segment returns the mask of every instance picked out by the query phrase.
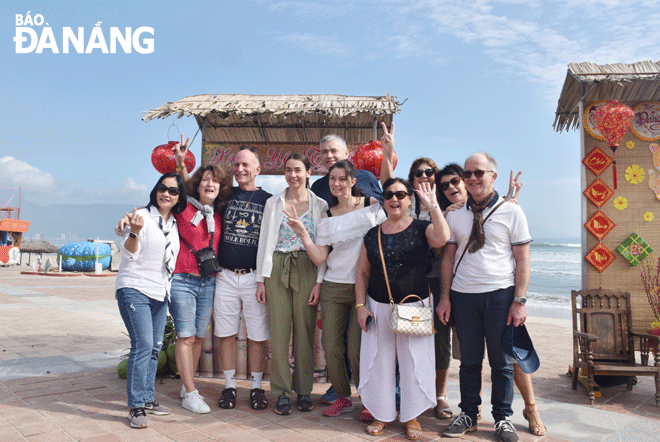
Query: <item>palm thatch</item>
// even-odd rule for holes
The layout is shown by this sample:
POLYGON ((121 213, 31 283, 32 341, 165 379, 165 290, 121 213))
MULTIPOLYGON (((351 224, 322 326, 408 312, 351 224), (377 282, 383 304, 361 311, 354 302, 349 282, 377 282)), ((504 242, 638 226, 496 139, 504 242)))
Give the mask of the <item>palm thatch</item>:
POLYGON ((569 64, 567 74, 558 103, 555 120, 553 126, 558 132, 578 128, 580 119, 578 105, 580 101, 588 103, 604 100, 617 100, 623 102, 654 101, 660 101, 660 62, 643 61, 630 64, 621 63, 600 65, 587 62, 569 64))
POLYGON ((213 143, 283 143, 287 144, 302 143, 315 143, 326 134, 337 133, 343 136, 348 143, 363 143, 373 139, 378 122, 391 123, 393 114, 398 113, 400 104, 396 97, 387 95, 370 97, 337 95, 250 95, 236 94, 200 95, 190 96, 174 102, 168 102, 157 108, 147 112, 144 121, 175 115, 179 118, 191 115, 195 117, 202 131, 204 140, 213 143))
POLYGON ((20 248, 22 253, 33 253, 37 254, 50 253, 58 253, 59 249, 58 247, 42 239, 23 241, 20 248))

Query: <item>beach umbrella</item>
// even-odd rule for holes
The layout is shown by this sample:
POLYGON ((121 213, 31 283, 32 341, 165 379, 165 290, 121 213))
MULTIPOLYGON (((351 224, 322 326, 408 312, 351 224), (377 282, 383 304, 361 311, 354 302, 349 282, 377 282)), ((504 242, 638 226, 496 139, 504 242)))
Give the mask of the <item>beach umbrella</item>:
MULTIPOLYGON (((617 101, 609 101, 606 105, 602 106, 594 112, 593 120, 613 152, 613 157, 615 156, 617 147, 631 124, 634 116, 634 112, 629 106, 617 101)), ((615 158, 613 158, 613 187, 617 190, 616 162, 615 158)))
MULTIPOLYGON (((351 160, 356 168, 357 169, 366 170, 372 172, 378 179, 380 177, 383 155, 382 145, 381 145, 380 141, 373 141, 373 140, 368 143, 362 145, 357 148, 353 154, 351 160)), ((398 157, 395 151, 393 153, 393 169, 395 169, 398 161, 398 157)))
MULTIPOLYGON (((156 170, 162 174, 170 172, 176 172, 176 162, 173 147, 178 143, 175 141, 170 141, 166 144, 157 146, 152 152, 151 159, 152 163, 156 170)), ((196 160, 192 152, 188 149, 184 160, 187 171, 191 173, 195 166, 196 160)))

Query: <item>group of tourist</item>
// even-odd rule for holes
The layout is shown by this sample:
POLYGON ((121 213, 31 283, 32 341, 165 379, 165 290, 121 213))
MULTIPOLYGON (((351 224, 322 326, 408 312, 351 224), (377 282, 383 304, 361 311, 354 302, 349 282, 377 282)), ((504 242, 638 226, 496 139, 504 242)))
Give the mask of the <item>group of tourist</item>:
POLYGON ((118 304, 131 340, 127 381, 130 426, 140 429, 149 425, 145 414, 168 414, 170 410, 154 400, 154 384, 158 354, 161 347, 168 303, 177 334, 176 360, 181 380, 182 407, 196 413, 210 413, 210 408, 194 386, 194 375, 213 313, 213 333, 220 338, 220 356, 226 385, 217 403, 224 410, 236 407, 236 338, 241 312, 246 324, 251 377, 250 406, 257 411, 269 407, 262 383, 267 339, 271 343, 270 387, 276 414, 290 415, 295 392, 295 407, 302 412, 313 410, 313 338, 319 304, 327 372, 336 396, 322 413, 330 417, 354 410, 350 383, 351 373, 363 405, 359 420, 368 421, 367 433, 378 436, 399 416, 411 441, 423 435, 417 417, 431 407, 440 420, 454 417, 447 398, 448 369, 452 352, 450 322, 454 324, 454 355, 460 347, 460 413, 442 433, 454 438, 476 429, 481 410, 481 383, 485 340, 492 372, 494 426, 501 441, 518 440, 510 420, 514 376, 525 401, 524 415, 535 435, 545 434, 534 400, 530 377, 514 367, 502 346, 502 336, 507 325, 519 326, 526 321, 525 296, 529 279, 529 233, 523 211, 514 202, 521 185, 512 176, 506 198, 501 198, 492 186, 497 176, 497 163, 488 153, 475 153, 465 161, 465 169, 453 163, 440 170, 431 158, 418 158, 411 167, 408 180, 393 177, 394 123, 389 129, 383 123, 381 184, 372 173, 353 168, 344 139, 330 134, 320 141, 321 157, 328 173, 309 187, 312 165, 306 156, 294 152, 285 163, 286 190, 274 196, 255 186, 261 165, 255 148, 243 148, 233 157, 232 170, 238 187, 231 187, 231 176, 218 166, 206 165, 189 177, 183 162, 189 139, 174 146, 178 174, 163 174, 152 191, 149 206, 125 215, 117 226, 123 257, 116 286, 118 304), (434 307, 436 335, 415 336, 391 331, 393 304, 434 307), (289 350, 292 330, 294 363, 291 373, 289 350), (400 391, 400 405, 395 399, 395 391, 400 391))

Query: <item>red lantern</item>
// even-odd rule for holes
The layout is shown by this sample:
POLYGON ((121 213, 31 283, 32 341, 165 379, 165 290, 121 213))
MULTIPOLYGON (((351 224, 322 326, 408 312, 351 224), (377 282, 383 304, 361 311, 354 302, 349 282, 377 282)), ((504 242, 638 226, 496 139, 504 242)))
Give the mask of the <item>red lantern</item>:
MULTIPOLYGON (((610 147, 613 151, 614 157, 617 148, 621 140, 630 126, 634 116, 633 110, 628 106, 617 101, 611 101, 594 112, 593 118, 594 122, 610 147)), ((613 174, 614 174, 613 185, 614 189, 617 189, 616 161, 613 157, 613 174)))
MULTIPOLYGON (((162 174, 170 172, 176 172, 176 162, 173 147, 178 143, 175 141, 170 141, 166 144, 160 145, 155 148, 152 153, 151 158, 152 163, 156 170, 162 174)), ((188 173, 191 173, 195 166, 196 160, 192 152, 188 148, 184 162, 188 173)))
MULTIPOLYGON (((360 169, 370 171, 378 178, 380 178, 381 167, 383 156, 382 146, 380 141, 373 141, 373 140, 358 147, 353 154, 351 159, 356 169, 360 169)), ((394 150, 393 155, 393 169, 395 169, 399 158, 394 150)))

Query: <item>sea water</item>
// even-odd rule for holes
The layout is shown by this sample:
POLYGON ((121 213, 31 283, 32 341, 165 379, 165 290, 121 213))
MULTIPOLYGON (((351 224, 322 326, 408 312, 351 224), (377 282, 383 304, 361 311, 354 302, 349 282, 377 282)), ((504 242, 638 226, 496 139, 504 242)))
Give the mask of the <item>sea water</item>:
POLYGON ((536 239, 531 243, 530 252, 530 260, 531 266, 529 287, 527 294, 528 299, 527 306, 528 314, 535 316, 542 316, 566 319, 570 319, 571 313, 571 290, 581 290, 581 270, 582 260, 580 244, 578 240, 554 239, 536 239))

